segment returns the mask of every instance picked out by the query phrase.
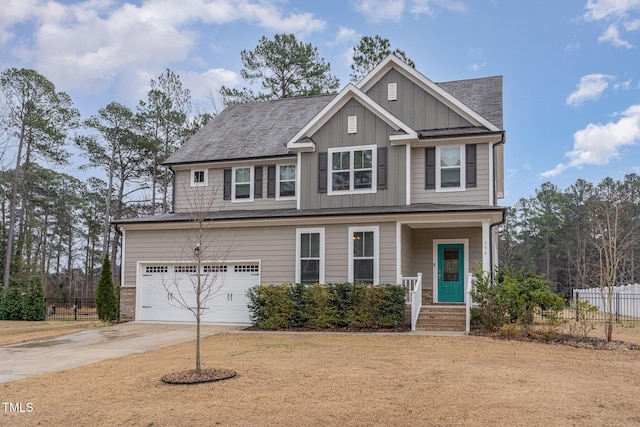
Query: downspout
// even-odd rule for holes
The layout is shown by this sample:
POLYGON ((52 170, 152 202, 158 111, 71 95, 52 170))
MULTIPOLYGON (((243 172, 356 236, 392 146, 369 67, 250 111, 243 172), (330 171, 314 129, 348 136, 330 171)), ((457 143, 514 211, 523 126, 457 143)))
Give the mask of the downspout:
MULTIPOLYGON (((502 217, 501 221, 496 223, 490 224, 489 232, 490 254, 490 262, 491 266, 490 271, 491 280, 494 281, 494 267, 495 261, 494 261, 493 238, 493 227, 501 225, 506 221, 506 213, 503 209, 502 217)), ((503 129, 501 140, 493 145, 493 150, 492 150, 494 169, 493 174, 494 184, 493 203, 496 207, 498 204, 497 192, 495 182, 496 149, 495 148, 500 145, 504 145, 506 141, 506 134, 503 129)))

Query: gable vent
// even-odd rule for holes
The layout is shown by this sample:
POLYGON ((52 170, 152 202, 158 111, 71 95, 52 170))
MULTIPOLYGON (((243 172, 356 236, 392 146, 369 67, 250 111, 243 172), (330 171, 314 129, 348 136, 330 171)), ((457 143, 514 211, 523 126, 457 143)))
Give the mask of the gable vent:
POLYGON ((388 101, 396 101, 397 99, 397 83, 389 83, 388 86, 388 101))
POLYGON ((347 133, 349 134, 353 134, 357 133, 357 116, 349 116, 348 119, 347 133))

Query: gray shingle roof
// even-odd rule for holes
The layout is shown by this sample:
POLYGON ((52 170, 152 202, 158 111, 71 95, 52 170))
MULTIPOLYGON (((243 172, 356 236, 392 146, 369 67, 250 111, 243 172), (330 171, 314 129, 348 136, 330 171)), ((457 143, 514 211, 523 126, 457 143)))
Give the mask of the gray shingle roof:
POLYGON ((163 163, 167 165, 210 161, 279 156, 288 154, 286 143, 337 95, 290 98, 281 100, 233 105, 227 107, 163 163))
MULTIPOLYGON (((226 108, 165 161, 164 165, 170 165, 253 158, 284 156, 290 154, 285 144, 305 125, 331 101, 336 95, 291 98, 280 100, 233 105, 226 108)), ((438 83, 439 86, 484 117, 499 128, 503 128, 502 76, 438 83)))
POLYGON ((441 88, 445 90, 475 111, 500 129, 503 129, 503 98, 502 94, 503 80, 502 76, 491 77, 456 81, 437 83, 441 88))

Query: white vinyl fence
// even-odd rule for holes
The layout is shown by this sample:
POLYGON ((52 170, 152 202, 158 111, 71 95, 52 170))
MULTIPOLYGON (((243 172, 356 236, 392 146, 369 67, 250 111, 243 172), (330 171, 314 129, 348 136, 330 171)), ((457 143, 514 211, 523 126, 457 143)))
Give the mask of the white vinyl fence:
POLYGON ((602 319, 598 316, 597 320, 604 320, 604 314, 610 311, 614 314, 616 322, 640 322, 640 284, 630 284, 628 285, 615 286, 613 289, 613 297, 611 301, 611 310, 608 310, 609 298, 609 289, 606 287, 602 293, 599 288, 581 289, 573 289, 573 296, 574 301, 586 301, 599 308, 599 313, 602 314, 602 319))

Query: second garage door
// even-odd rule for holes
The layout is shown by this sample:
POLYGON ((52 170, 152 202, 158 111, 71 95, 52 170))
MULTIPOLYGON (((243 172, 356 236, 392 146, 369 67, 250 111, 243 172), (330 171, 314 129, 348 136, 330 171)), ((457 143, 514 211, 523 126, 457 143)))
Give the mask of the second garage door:
MULTIPOLYGON (((136 320, 159 321, 195 321, 194 315, 180 304, 182 302, 193 308, 196 302, 194 287, 198 275, 196 265, 170 264, 142 264, 140 269, 136 295, 137 301, 136 320)), ((260 272, 259 263, 245 262, 231 263, 203 265, 200 274, 202 281, 210 281, 215 278, 212 288, 214 296, 205 303, 201 321, 209 323, 250 323, 247 294, 248 289, 260 283, 260 272)))

